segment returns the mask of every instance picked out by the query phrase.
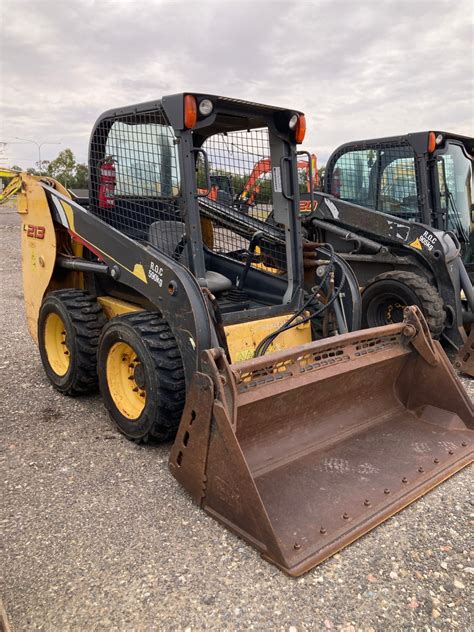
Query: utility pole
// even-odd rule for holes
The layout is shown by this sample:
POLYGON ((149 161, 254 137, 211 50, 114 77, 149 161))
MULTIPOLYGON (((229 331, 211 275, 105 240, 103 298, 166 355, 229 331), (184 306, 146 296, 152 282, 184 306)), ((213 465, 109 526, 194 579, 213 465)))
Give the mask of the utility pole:
POLYGON ((46 144, 57 144, 55 145, 61 144, 61 142, 57 142, 43 141, 39 142, 34 140, 26 139, 18 137, 14 137, 18 140, 26 142, 31 143, 37 146, 38 150, 38 158, 39 172, 41 176, 42 174, 41 149, 42 146, 46 144))

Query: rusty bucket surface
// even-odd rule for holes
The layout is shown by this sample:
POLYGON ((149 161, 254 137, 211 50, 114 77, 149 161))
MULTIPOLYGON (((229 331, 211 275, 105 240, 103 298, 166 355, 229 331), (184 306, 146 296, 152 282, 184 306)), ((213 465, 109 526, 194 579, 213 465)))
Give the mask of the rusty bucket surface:
POLYGON ((472 461, 474 408, 438 343, 432 341, 416 308, 408 308, 404 323, 348 334, 229 366, 220 350, 209 351, 193 382, 170 459, 171 472, 207 512, 259 549, 264 557, 292 575, 300 575, 356 539, 472 461))

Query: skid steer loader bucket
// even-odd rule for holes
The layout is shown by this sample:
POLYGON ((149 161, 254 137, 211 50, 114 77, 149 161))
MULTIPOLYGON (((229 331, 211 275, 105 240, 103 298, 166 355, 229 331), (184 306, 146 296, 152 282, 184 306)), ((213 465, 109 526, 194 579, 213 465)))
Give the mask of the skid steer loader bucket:
POLYGON ((291 575, 299 575, 326 559, 453 474, 472 460, 474 409, 438 343, 432 341, 420 311, 410 306, 403 323, 347 334, 331 340, 319 341, 230 366, 219 348, 205 352, 201 370, 194 379, 170 458, 170 470, 194 498, 211 515, 256 547, 264 557, 291 575))

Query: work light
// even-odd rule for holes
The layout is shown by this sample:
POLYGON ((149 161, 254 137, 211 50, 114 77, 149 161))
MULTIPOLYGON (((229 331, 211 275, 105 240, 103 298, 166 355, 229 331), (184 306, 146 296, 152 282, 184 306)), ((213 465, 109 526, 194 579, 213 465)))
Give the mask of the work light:
POLYGON ((207 99, 204 99, 200 102, 199 107, 199 111, 203 116, 207 116, 211 114, 213 110, 213 104, 211 100, 207 99))
POLYGON ((290 130, 294 130, 297 124, 298 120, 298 116, 299 115, 295 114, 290 118, 289 122, 289 126, 290 130))

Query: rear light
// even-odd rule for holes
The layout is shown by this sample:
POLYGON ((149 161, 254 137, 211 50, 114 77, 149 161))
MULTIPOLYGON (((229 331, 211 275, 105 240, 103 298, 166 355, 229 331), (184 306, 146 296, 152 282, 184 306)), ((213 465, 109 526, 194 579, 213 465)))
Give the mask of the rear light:
POLYGON ((434 132, 429 132, 428 141, 428 148, 427 146, 428 153, 433 153, 436 148, 436 136, 434 132))
POLYGON ((295 132, 295 139, 296 143, 301 144, 303 141, 305 136, 306 130, 306 121, 305 116, 302 114, 298 116, 298 119, 296 123, 295 132))
POLYGON ((195 97, 191 95, 186 95, 184 98, 184 124, 187 129, 191 129, 195 127, 197 120, 197 103, 195 97))

